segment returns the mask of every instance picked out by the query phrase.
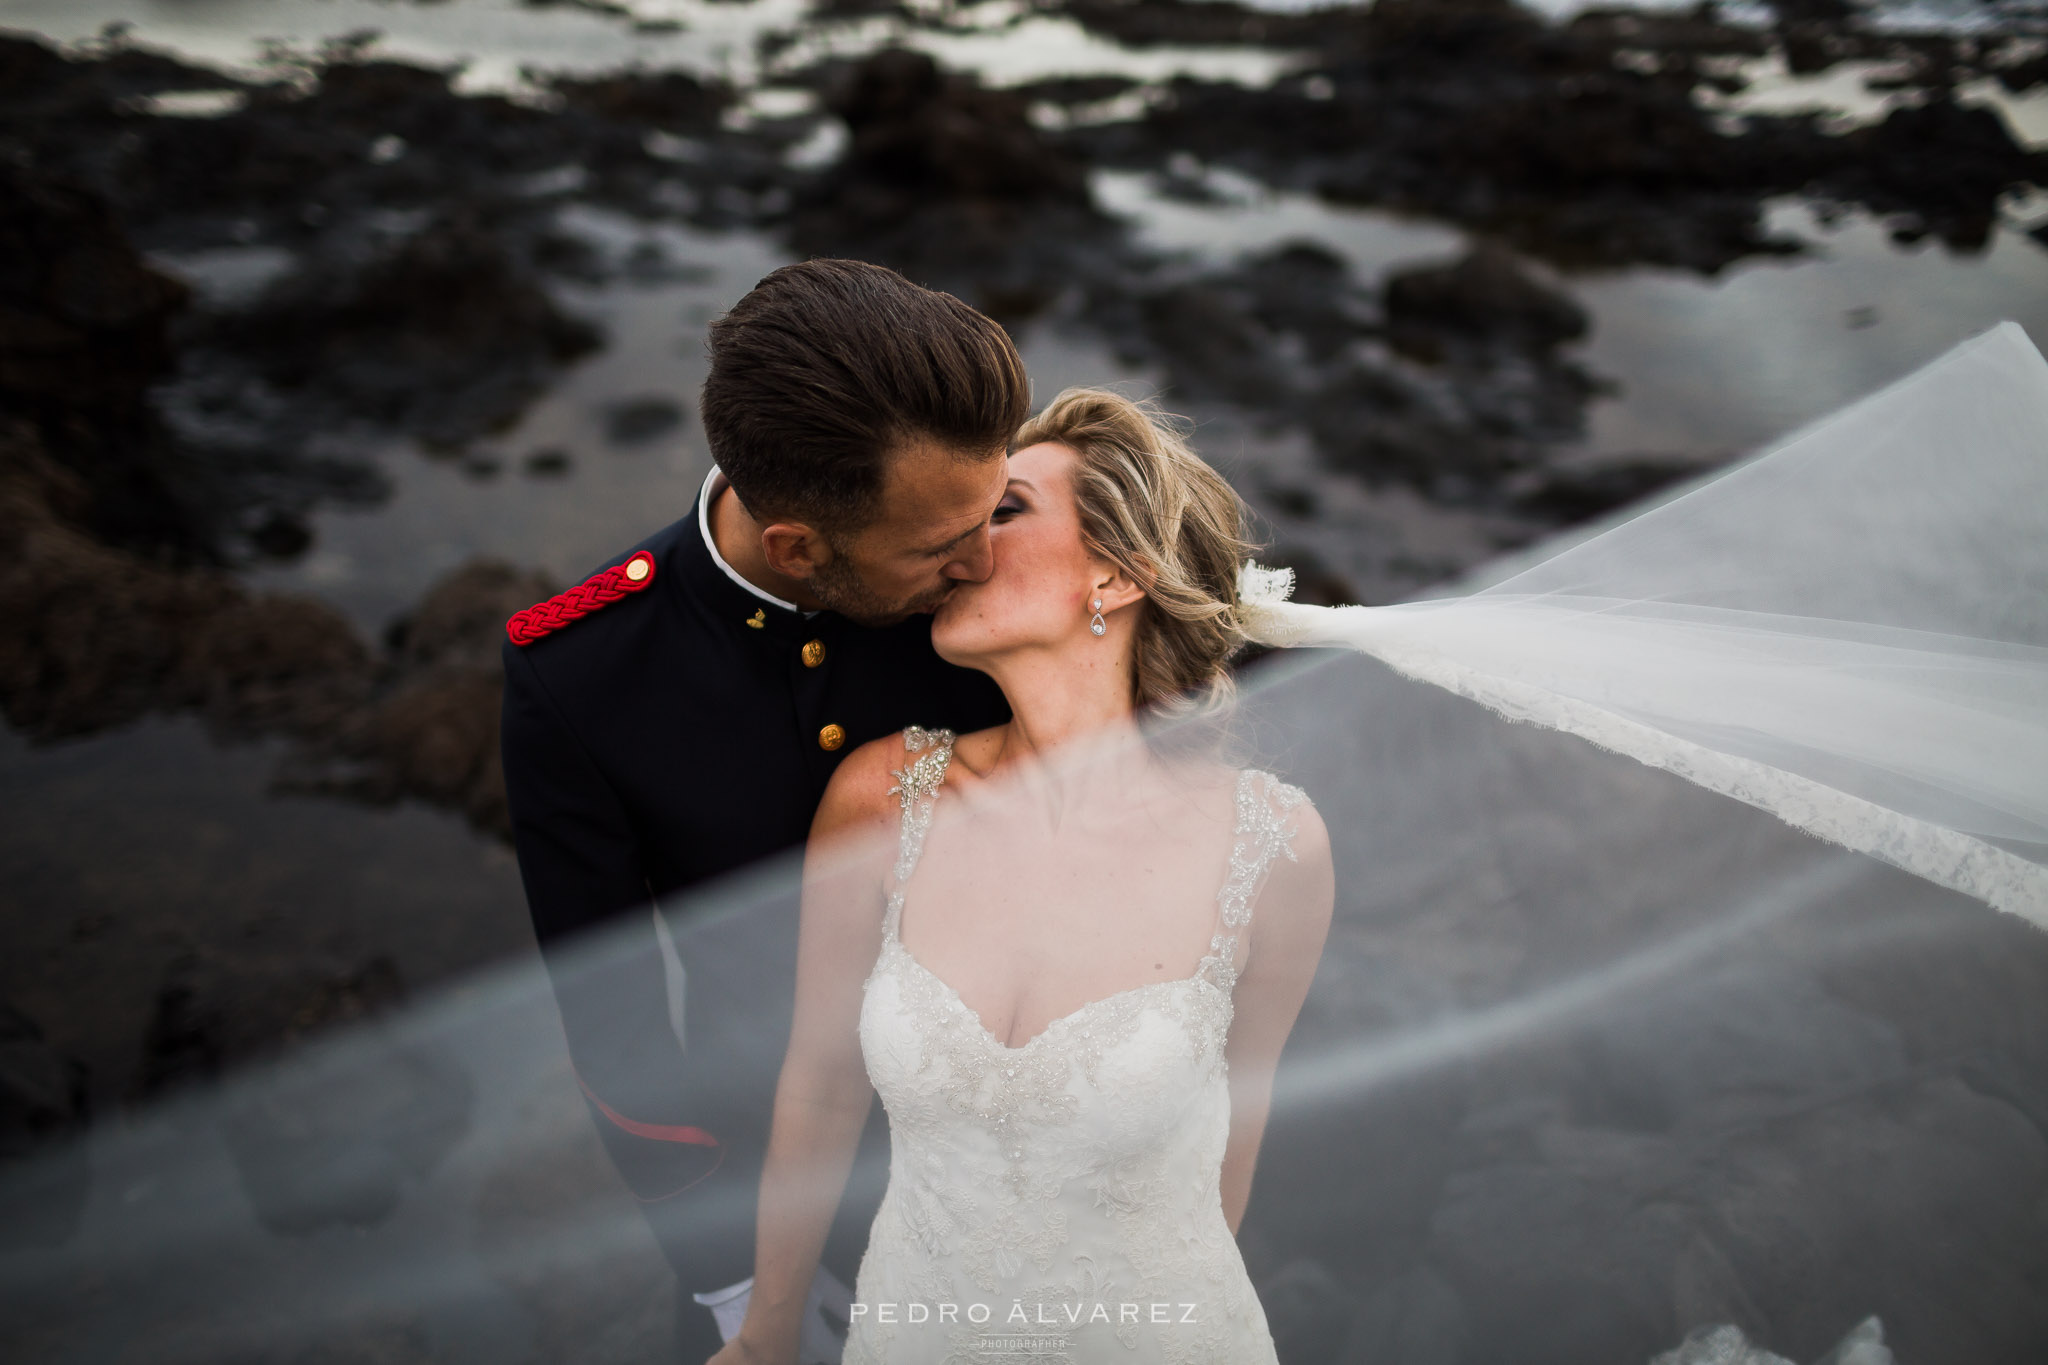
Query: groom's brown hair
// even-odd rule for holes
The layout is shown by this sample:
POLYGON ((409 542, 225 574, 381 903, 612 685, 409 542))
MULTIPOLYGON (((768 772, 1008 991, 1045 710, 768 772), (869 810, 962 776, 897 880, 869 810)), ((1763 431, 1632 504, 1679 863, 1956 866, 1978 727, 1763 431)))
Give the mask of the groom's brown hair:
POLYGON ((710 370, 701 395, 701 414, 713 458, 750 514, 759 519, 797 519, 832 534, 857 530, 877 514, 885 459, 904 446, 928 440, 964 459, 996 458, 1028 414, 1029 394, 1023 363, 1001 326, 950 294, 925 288, 884 267, 854 260, 817 259, 773 271, 709 329, 710 370))

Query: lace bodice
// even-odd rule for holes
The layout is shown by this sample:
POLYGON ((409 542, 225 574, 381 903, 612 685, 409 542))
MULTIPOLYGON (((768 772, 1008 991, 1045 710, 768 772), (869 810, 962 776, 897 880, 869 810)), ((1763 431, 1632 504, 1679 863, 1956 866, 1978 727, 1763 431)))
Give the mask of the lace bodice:
POLYGON ((1221 1210, 1220 1171, 1229 1128, 1226 1044, 1238 971, 1237 946, 1273 857, 1287 855, 1301 791, 1254 770, 1239 774, 1234 842, 1209 951, 1189 977, 1142 984, 1087 1003, 1014 1048, 997 1039, 951 987, 920 963, 899 940, 900 915, 951 757, 951 733, 913 729, 904 734, 910 760, 898 775, 904 816, 879 955, 866 984, 859 1031, 867 1069, 890 1117, 891 1177, 860 1272, 846 1362, 1074 1361, 1251 1362, 1273 1359, 1270 1334, 1221 1210))

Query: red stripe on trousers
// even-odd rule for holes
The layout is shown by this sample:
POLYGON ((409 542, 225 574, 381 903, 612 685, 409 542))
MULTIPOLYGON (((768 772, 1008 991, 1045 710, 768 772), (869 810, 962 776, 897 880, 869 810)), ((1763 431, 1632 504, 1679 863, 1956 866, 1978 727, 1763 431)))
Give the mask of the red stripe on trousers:
POLYGON ((636 1136, 653 1140, 716 1147, 720 1145, 716 1138, 703 1129, 688 1125, 649 1124, 630 1119, 619 1113, 599 1098, 578 1073, 576 1078, 583 1093, 606 1118, 622 1130, 636 1136))
POLYGON ((720 1142, 705 1130, 689 1125, 671 1125, 649 1124, 627 1118, 599 1098, 577 1071, 576 1078, 583 1094, 607 1119, 622 1130, 632 1135, 653 1140, 717 1148, 717 1157, 710 1168, 678 1188, 658 1196, 644 1196, 628 1187, 628 1191, 636 1201, 645 1204, 661 1202, 681 1194, 707 1178, 722 1166, 725 1150, 720 1142))

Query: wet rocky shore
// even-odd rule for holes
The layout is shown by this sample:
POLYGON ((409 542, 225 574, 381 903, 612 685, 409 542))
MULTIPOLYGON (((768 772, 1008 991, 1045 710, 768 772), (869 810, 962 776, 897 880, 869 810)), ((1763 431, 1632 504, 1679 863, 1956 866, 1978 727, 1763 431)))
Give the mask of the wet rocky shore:
MULTIPOLYGON (((619 274, 560 222, 564 204, 601 206, 640 219, 775 234, 801 254, 860 253, 913 271, 1013 323, 1068 312, 1128 365, 1155 367, 1182 400, 1223 399, 1270 423, 1305 425, 1322 460, 1365 481, 1410 481, 1432 497, 1532 512, 1532 529, 1586 516, 1655 486, 1654 469, 1607 470, 1589 481, 1546 467, 1546 447, 1574 437, 1601 382, 1559 352, 1588 326, 1581 306, 1528 268, 1653 263, 1711 274, 1743 259, 1801 250, 1767 227, 1765 205, 1782 196, 1882 216, 1902 244, 1932 236, 1957 253, 1982 249, 2007 200, 2048 178, 2048 153, 2024 147, 1995 112, 1956 94, 1976 81, 2025 95, 2048 79, 2032 36, 1871 32, 1852 16, 1787 9, 1773 30, 1722 23, 1710 5, 1688 13, 1592 11, 1560 24, 1493 0, 1399 3, 1292 14, 1146 1, 1037 7, 1122 43, 1222 44, 1314 54, 1262 88, 1221 80, 1053 79, 997 90, 905 48, 824 59, 777 76, 776 90, 816 95, 809 113, 732 118, 751 92, 678 70, 554 76, 520 95, 460 93, 448 73, 381 59, 366 38, 278 59, 263 84, 114 39, 69 55, 25 34, 0 47, 11 228, 31 262, 35 237, 82 213, 103 222, 104 298, 58 300, 28 266, 8 354, 53 372, 67 363, 35 327, 156 317, 99 383, 150 399, 179 464, 135 454, 92 468, 98 521, 128 541, 235 558, 296 553, 306 507, 325 499, 375 500, 375 478, 317 450, 316 435, 350 427, 397 431, 454 452, 509 424, 558 370, 605 344, 597 330, 554 303, 549 286, 619 274), (1216 271, 1144 247, 1090 195, 1090 173, 1140 171, 1198 202, 1219 169, 1340 204, 1394 208, 1472 230, 1483 249, 1378 282, 1358 280, 1334 254, 1286 244, 1216 271), (1873 123, 1835 129, 1818 113, 1719 113, 1706 94, 1739 90, 1741 63, 1773 51, 1800 75, 1851 63, 1889 62, 1884 90, 1913 96, 1873 123), (230 300, 181 301, 122 252, 250 251, 257 283, 230 300)), ((9 381, 9 406, 72 402, 26 371, 9 381)), ((943 29, 948 15, 896 14, 943 29)))
MULTIPOLYGON (((2048 183, 2048 158, 1979 98, 2048 88, 2048 29, 2023 17, 1970 32, 1900 29, 1832 0, 1782 0, 1766 17, 1597 8, 1556 20, 1494 0, 1406 0, 1297 12, 1155 0, 1046 0, 1004 11, 840 0, 803 19, 822 30, 877 20, 942 37, 1054 18, 1125 49, 1286 53, 1283 74, 1264 84, 1190 74, 1045 76, 1003 86, 908 46, 826 51, 757 85, 701 70, 534 71, 512 90, 472 90, 454 72, 387 56, 369 35, 274 52, 262 69, 215 67, 114 33, 80 46, 0 30, 0 712, 25 755, 185 723, 268 774, 265 800, 445 813, 447 833, 497 849, 495 890, 514 894, 497 752, 498 642, 505 616, 563 585, 538 559, 476 555, 430 577, 403 609, 369 626, 312 589, 262 584, 319 553, 322 517, 386 505, 396 447, 477 480, 560 488, 591 452, 561 442, 508 449, 504 438, 580 365, 622 343, 583 301, 690 280, 693 261, 652 247, 610 251, 577 215, 754 237, 786 255, 857 254, 955 292, 1017 329, 1052 328, 1251 436, 1240 484, 1313 601, 1386 601, 1703 471, 1712 458, 1658 447, 1584 455, 1590 411, 1616 388, 1582 353, 1592 322, 1572 272, 1644 266, 1713 278, 1757 259, 1795 260, 1809 247, 1773 228, 1773 204, 1880 220, 1900 248, 1979 254, 2048 183), (1223 260, 1162 248, 1103 198, 1103 175, 1140 176, 1167 203, 1210 205, 1246 186, 1454 227, 1464 246, 1369 277, 1325 244, 1277 239, 1223 260), (1451 549, 1363 576, 1331 568, 1291 526, 1313 526, 1332 490, 1356 486, 1456 521, 1451 549), (1868 69, 1893 103, 1868 120, 1742 106, 1748 76, 1764 58, 1801 77, 1868 69), (1294 443, 1305 465, 1260 467, 1256 442, 1294 443), (198 288, 169 263, 200 263, 198 288)), ((372 942, 336 948, 311 927, 248 947, 237 907, 128 949, 148 1002, 117 1028, 94 1020, 89 990, 51 992, 51 972, 80 986, 97 908, 15 900, 9 918, 66 917, 49 950, 0 977, 0 1159, 27 1157, 123 1113, 388 1008, 518 940, 517 900, 460 946, 403 972, 372 942)), ((1307 1360, 1341 1350, 1448 1363, 1504 1327, 1461 1315, 1441 1276, 1485 1281, 1484 1219, 1521 1196, 1467 1172, 1451 1270, 1390 1268, 1364 1307, 1313 1257, 1268 1266, 1307 1360)), ((1699 1302, 1754 1326, 1773 1317, 1740 1297, 1764 1270, 1726 1267, 1679 1238, 1657 1272, 1693 1276, 1699 1302)), ((624 397, 599 415, 603 443, 624 450, 691 429, 691 393, 624 397)), ((2006 1049, 1988 1072, 2027 1119, 1999 1148, 2024 1184, 2048 1113, 2006 1049)), ((1867 1036, 1842 1023, 1850 1071, 1893 1077, 1949 1043, 1867 1036)), ((1660 1160, 1574 1149, 1574 1199, 1622 1166, 1651 1183, 1660 1160)), ((59 1190, 29 1240, 60 1244, 87 1184, 59 1190)), ((2024 1359, 2039 1315, 1978 1339, 2024 1359)), ((763 55, 802 49, 794 31, 762 38, 763 55)), ((1414 1103, 1485 1109, 1465 1089, 1414 1103)), ((1991 934, 1958 961, 2013 951, 1991 934)))

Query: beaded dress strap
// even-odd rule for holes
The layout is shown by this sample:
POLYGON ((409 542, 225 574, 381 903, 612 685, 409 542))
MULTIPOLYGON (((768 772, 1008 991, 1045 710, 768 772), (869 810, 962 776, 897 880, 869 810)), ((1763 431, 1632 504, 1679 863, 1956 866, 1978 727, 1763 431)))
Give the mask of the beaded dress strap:
POLYGON ((1238 971, 1235 955, 1239 934, 1249 923, 1266 872, 1275 856, 1283 853, 1291 862, 1297 859, 1291 843, 1298 824, 1294 811, 1307 799, 1303 790, 1258 769, 1241 770, 1236 790, 1237 818, 1229 869, 1218 895, 1222 928, 1212 938, 1211 947, 1226 985, 1234 984, 1238 971))
POLYGON ((956 736, 953 731, 912 726, 903 731, 906 753, 916 755, 903 769, 893 771, 898 783, 890 791, 900 797, 901 807, 899 845, 885 917, 885 931, 894 935, 908 881, 921 854, 933 816, 936 796, 947 772, 956 736))

